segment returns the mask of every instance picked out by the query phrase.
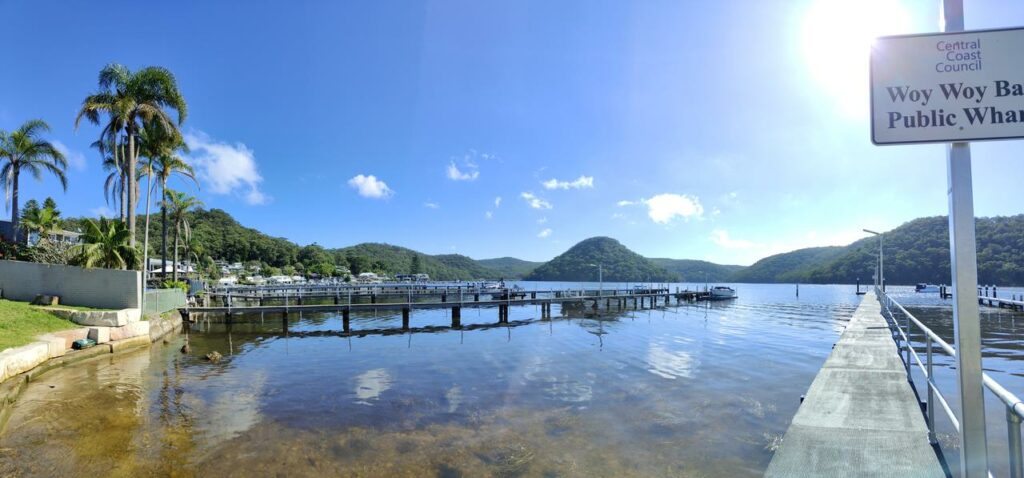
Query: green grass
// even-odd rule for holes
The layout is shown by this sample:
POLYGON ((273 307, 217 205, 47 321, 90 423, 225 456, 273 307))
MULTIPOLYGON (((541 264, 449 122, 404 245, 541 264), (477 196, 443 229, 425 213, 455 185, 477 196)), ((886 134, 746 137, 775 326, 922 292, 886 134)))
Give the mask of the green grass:
POLYGON ((32 306, 24 302, 18 302, 0 299, 0 350, 25 345, 34 341, 36 336, 50 332, 76 328, 77 324, 57 317, 45 311, 43 307, 32 306))

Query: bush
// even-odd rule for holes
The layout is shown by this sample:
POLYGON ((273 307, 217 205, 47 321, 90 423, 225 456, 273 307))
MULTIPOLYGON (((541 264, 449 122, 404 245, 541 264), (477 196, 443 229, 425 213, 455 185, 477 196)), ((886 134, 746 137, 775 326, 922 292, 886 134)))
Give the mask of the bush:
POLYGON ((169 280, 163 282, 161 286, 162 288, 167 289, 178 288, 182 290, 187 294, 189 290, 189 284, 184 281, 173 281, 169 280))

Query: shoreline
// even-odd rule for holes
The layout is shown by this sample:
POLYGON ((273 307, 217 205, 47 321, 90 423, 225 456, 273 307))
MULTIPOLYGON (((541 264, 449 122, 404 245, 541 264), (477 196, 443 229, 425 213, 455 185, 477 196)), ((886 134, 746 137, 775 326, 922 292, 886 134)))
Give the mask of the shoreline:
MULTIPOLYGON (((168 335, 182 326, 182 316, 176 309, 147 320, 150 324, 148 335, 142 335, 101 343, 84 350, 70 350, 61 355, 43 360, 31 368, 8 378, 0 383, 0 435, 4 431, 13 409, 21 395, 30 383, 52 370, 109 354, 116 355, 141 348, 150 346, 168 335)), ((47 341, 37 341, 23 347, 48 346, 47 341)))

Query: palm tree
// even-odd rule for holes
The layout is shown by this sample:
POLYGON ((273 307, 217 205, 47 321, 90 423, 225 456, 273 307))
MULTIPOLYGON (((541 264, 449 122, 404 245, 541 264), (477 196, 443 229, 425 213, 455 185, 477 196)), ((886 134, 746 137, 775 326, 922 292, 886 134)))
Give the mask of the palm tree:
POLYGON ((103 160, 102 165, 103 169, 109 172, 104 184, 104 197, 108 205, 113 200, 119 207, 119 218, 123 221, 127 220, 128 170, 125 158, 125 147, 123 142, 119 143, 115 135, 94 142, 91 146, 98 150, 103 160))
MULTIPOLYGON (((177 173, 189 178, 198 185, 192 166, 173 153, 179 150, 187 152, 188 149, 179 133, 175 131, 166 131, 154 125, 147 125, 140 133, 141 155, 150 159, 143 167, 143 172, 151 182, 155 175, 161 190, 161 197, 166 197, 168 192, 167 183, 171 176, 177 173)), ((166 201, 161 201, 162 245, 162 277, 166 279, 167 237, 167 212, 166 201)), ((144 248, 148 248, 149 208, 149 196, 147 196, 146 217, 146 236, 144 248)), ((151 186, 147 185, 147 191, 151 186)), ((152 194, 151 189, 148 194, 152 194)))
POLYGON ((36 232, 39 236, 39 244, 48 241, 48 234, 60 227, 60 213, 56 208, 48 204, 41 208, 26 208, 22 218, 22 226, 29 232, 36 232))
POLYGON ((202 244, 193 233, 190 227, 186 227, 183 232, 182 239, 183 245, 185 249, 186 259, 186 271, 191 271, 192 267, 192 260, 194 256, 197 265, 200 261, 200 257, 205 251, 202 244))
POLYGON ((163 206, 165 210, 170 210, 175 229, 174 242, 174 265, 173 279, 176 283, 178 279, 178 270, 177 266, 178 260, 179 242, 184 229, 185 235, 191 235, 191 231, 187 218, 187 214, 194 208, 202 204, 197 198, 189 196, 182 192, 171 190, 167 190, 163 206))
POLYGON ((101 218, 98 222, 87 218, 85 225, 85 231, 81 237, 83 243, 75 246, 74 251, 77 263, 84 267, 100 267, 114 269, 133 269, 138 263, 138 252, 136 248, 130 245, 130 234, 124 222, 101 218))
POLYGON ((137 178, 134 173, 137 169, 138 150, 135 143, 137 135, 144 124, 153 123, 168 131, 177 131, 177 127, 183 123, 187 115, 187 106, 173 75, 169 70, 159 67, 146 67, 134 72, 121 64, 111 63, 101 69, 98 80, 99 92, 86 97, 75 121, 76 130, 83 117, 93 124, 100 125, 100 114, 107 114, 108 120, 101 131, 101 139, 115 137, 123 130, 127 136, 127 157, 128 201, 127 214, 130 245, 134 247, 136 242, 137 178), (177 123, 173 122, 164 108, 170 108, 177 112, 177 123))
POLYGON ((62 153, 51 143, 38 137, 40 133, 49 131, 49 125, 40 119, 26 121, 19 129, 9 133, 0 131, 0 160, 3 164, 0 168, 0 183, 6 192, 10 192, 11 205, 12 241, 17 241, 19 224, 19 180, 22 169, 30 172, 37 180, 41 179, 43 170, 49 172, 58 178, 66 192, 67 180, 65 174, 67 163, 62 153))

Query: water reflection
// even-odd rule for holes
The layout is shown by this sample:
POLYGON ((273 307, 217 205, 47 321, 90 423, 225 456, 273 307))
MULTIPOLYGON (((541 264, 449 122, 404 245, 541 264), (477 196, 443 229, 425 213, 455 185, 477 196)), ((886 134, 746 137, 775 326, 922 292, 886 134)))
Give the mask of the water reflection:
POLYGON ((512 308, 507 324, 497 324, 496 309, 464 310, 461 329, 453 329, 445 311, 414 310, 410 331, 401 331, 401 314, 380 312, 351 315, 352 334, 343 335, 341 318, 333 314, 269 314, 229 324, 203 320, 190 330, 191 356, 178 353, 183 338, 143 351, 54 371, 29 387, 0 438, 0 476, 104 474, 118 476, 162 475, 421 476, 760 476, 771 457, 773 444, 783 432, 856 303, 851 288, 806 286, 797 300, 789 286, 743 286, 738 301, 712 304, 685 304, 667 309, 576 312, 555 306, 552 320, 543 320, 535 307, 512 308), (214 349, 226 355, 218 365, 200 358, 214 349))
POLYGON ((367 371, 361 374, 356 377, 355 395, 357 399, 357 403, 364 405, 372 405, 371 400, 375 400, 379 398, 381 394, 391 388, 392 380, 391 376, 386 369, 379 368, 367 371))

